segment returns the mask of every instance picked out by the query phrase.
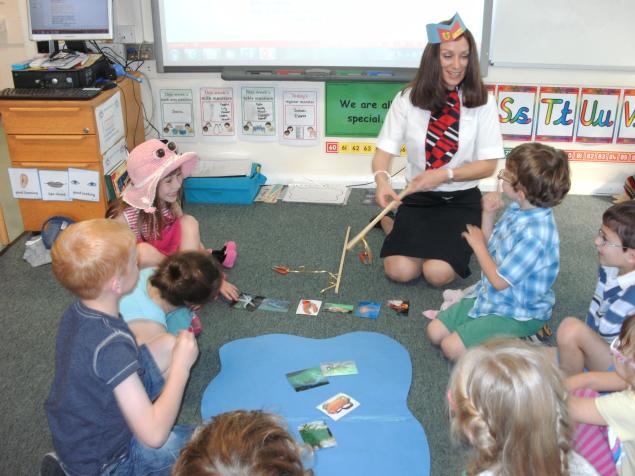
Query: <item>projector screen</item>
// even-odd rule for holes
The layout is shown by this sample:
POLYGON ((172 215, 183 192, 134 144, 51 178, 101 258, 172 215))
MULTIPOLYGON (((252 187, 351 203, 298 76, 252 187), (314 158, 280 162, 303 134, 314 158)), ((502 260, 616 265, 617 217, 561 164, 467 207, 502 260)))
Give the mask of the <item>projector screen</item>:
POLYGON ((480 46, 483 41, 488 45, 491 16, 491 0, 393 0, 389 2, 370 2, 366 0, 324 0, 318 1, 294 0, 153 0, 152 5, 156 48, 159 71, 171 72, 186 71, 218 71, 228 67, 274 68, 279 67, 320 68, 417 68, 426 42, 425 24, 451 18, 458 11, 480 46))

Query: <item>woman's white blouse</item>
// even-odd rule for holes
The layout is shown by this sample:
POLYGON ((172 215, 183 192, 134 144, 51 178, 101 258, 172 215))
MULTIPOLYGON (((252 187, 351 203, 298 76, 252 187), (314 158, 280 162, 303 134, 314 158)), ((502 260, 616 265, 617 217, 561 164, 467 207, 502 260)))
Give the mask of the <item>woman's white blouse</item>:
MULTIPOLYGON (((406 180, 409 182, 414 177, 425 170, 425 142, 430 111, 413 106, 410 100, 410 88, 403 93, 398 92, 393 101, 384 122, 376 143, 378 148, 392 155, 399 155, 401 147, 405 143, 407 150, 406 180)), ((466 108, 461 103, 459 130, 459 144, 458 151, 446 167, 455 168, 467 163, 479 160, 499 159, 504 157, 503 144, 496 102, 492 95, 488 93, 488 100, 485 105, 474 108, 466 108)), ((478 180, 442 183, 435 191, 451 191, 468 189, 478 185, 478 180)))

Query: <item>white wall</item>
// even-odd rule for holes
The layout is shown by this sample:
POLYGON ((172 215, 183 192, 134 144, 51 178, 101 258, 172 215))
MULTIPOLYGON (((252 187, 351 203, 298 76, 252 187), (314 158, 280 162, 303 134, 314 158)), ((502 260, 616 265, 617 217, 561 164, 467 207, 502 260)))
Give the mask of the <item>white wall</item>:
MULTIPOLYGON (((317 147, 294 147, 273 143, 256 143, 241 141, 230 143, 213 143, 198 141, 181 144, 181 150, 195 150, 204 158, 247 158, 262 164, 270 183, 286 183, 291 181, 353 184, 372 181, 370 170, 371 156, 355 155, 326 154, 323 139, 317 147)), ((486 81, 493 83, 536 85, 635 87, 635 74, 616 71, 537 69, 526 69, 491 67, 486 81)), ((578 194, 602 193, 606 194, 620 191, 626 176, 635 172, 635 166, 627 164, 572 162, 573 180, 572 192, 578 194)), ((155 95, 159 88, 214 86, 226 85, 218 73, 196 74, 157 74, 153 62, 147 62, 140 70, 146 74, 146 81, 143 86, 144 101, 149 115, 157 125, 159 118, 155 95)), ((149 0, 115 0, 116 22, 120 25, 135 25, 135 35, 147 40, 152 31, 149 25, 151 14, 149 0)), ((577 143, 553 143, 556 147, 585 150, 634 150, 633 145, 605 144, 592 145, 577 143)), ((404 158, 394 158, 393 171, 399 170, 404 164, 404 158)), ((493 185, 493 180, 483 182, 483 189, 490 189, 493 185)), ((350 141, 367 142, 374 140, 351 138, 350 141)), ((320 88, 324 87, 323 83, 310 83, 320 88)), ((24 3, 17 0, 7 0, 13 4, 24 3)), ((506 146, 513 146, 518 143, 508 142, 506 146)), ((345 138, 333 138, 338 141, 345 141, 345 138)), ((6 74, 6 67, 2 72, 6 74)), ((308 83, 294 83, 304 85, 308 83)))
MULTIPOLYGON (((14 86, 11 74, 11 64, 23 61, 33 56, 36 50, 35 43, 29 41, 26 32, 26 8, 24 0, 2 0, 0 4, 0 89, 14 86)), ((2 208, 10 240, 14 240, 24 230, 17 200, 12 197, 7 169, 10 164, 6 142, 3 136, 0 142, 0 204, 2 208)))

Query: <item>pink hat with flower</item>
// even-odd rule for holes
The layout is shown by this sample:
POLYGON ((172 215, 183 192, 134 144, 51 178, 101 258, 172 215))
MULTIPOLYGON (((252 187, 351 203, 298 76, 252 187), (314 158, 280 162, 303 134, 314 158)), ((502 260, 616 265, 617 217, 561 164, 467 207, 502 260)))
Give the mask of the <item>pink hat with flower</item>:
POLYGON ((153 205, 158 184, 161 179, 180 167, 183 177, 187 177, 191 174, 199 159, 198 155, 194 152, 188 152, 181 155, 176 153, 176 146, 173 142, 165 143, 157 139, 151 139, 134 148, 127 158, 127 170, 131 181, 124 191, 122 196, 124 201, 133 207, 140 209, 148 213, 152 213, 156 210, 153 205))

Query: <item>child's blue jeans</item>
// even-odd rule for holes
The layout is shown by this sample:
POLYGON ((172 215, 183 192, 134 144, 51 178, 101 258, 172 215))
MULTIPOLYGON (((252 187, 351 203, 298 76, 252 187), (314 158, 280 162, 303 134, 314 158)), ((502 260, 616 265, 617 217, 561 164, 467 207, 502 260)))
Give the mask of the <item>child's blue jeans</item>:
MULTIPOLYGON (((195 428, 195 425, 175 425, 163 446, 159 448, 149 448, 138 441, 136 437, 132 437, 128 453, 110 464, 101 472, 101 476, 113 476, 128 475, 143 476, 147 475, 158 476, 169 476, 173 465, 178 457, 181 449, 188 443, 195 428)), ((140 359, 146 371, 143 376, 143 383, 150 400, 154 401, 160 393, 165 383, 160 371, 146 346, 142 345, 140 349, 140 359)))

